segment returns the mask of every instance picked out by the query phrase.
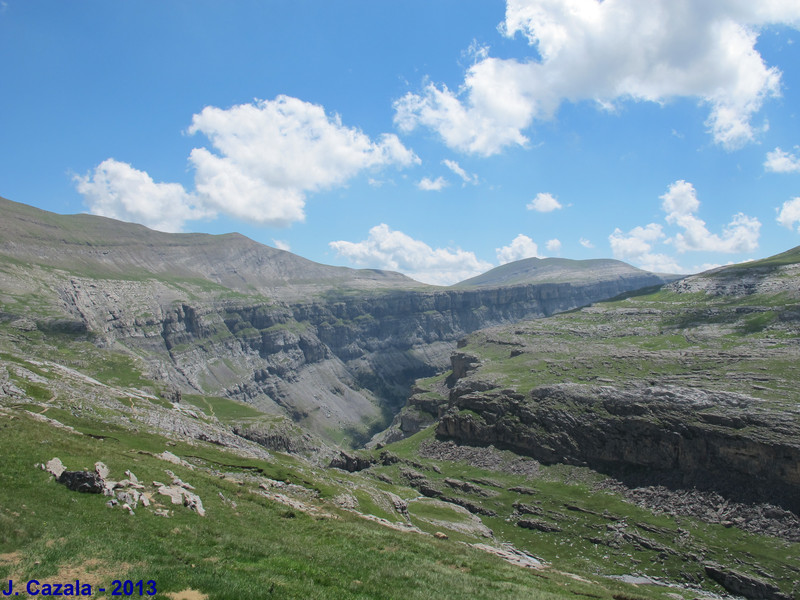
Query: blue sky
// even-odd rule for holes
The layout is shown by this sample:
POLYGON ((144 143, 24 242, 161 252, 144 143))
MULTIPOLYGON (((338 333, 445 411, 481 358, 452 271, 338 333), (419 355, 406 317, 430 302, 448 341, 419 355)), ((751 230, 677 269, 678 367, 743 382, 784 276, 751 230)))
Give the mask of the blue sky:
POLYGON ((429 283, 451 284, 508 261, 535 255, 581 259, 614 257, 657 272, 688 272, 777 253, 800 244, 800 8, 798 0, 649 0, 462 0, 231 2, 194 0, 133 2, 0 0, 0 196, 60 213, 88 212, 137 222, 165 231, 240 232, 254 239, 326 264, 393 269, 429 283))

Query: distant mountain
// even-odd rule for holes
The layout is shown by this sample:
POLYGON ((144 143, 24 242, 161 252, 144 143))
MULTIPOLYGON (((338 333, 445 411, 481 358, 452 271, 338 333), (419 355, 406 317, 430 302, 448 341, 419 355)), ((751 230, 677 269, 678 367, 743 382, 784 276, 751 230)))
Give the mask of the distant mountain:
POLYGON ((658 275, 647 272, 620 261, 609 259, 575 260, 559 258, 529 258, 499 266, 481 275, 460 282, 455 286, 460 288, 487 287, 550 283, 592 283, 617 279, 623 280, 650 277, 653 281, 646 285, 655 285, 679 279, 680 275, 658 275))
POLYGON ((420 287, 424 285, 398 273, 371 269, 353 269, 320 264, 288 252, 260 244, 238 233, 215 235, 196 233, 167 233, 155 231, 144 226, 88 214, 60 215, 0 198, 0 253, 22 262, 62 269, 85 276, 110 277, 162 276, 168 278, 197 279, 206 280, 238 292, 288 296, 303 295, 309 288, 342 287, 359 289, 420 287))

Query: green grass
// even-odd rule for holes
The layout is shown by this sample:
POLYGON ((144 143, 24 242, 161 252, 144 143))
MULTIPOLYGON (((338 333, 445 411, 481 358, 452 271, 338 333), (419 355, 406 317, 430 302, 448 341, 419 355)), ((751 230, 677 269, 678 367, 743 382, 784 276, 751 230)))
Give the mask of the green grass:
POLYGON ((239 401, 222 397, 207 396, 188 394, 182 395, 182 401, 191 404, 199 409, 208 416, 213 416, 223 422, 230 423, 258 419, 264 417, 264 413, 249 405, 239 401))
MULTIPOLYGON (((142 452, 151 452, 158 439, 121 436, 119 431, 109 430, 105 441, 55 430, 20 415, 1 421, 4 467, 0 473, 0 553, 16 553, 14 563, 0 563, 0 577, 23 580, 53 578, 66 567, 85 568, 84 581, 89 575, 88 563, 99 567, 108 585, 113 578, 156 580, 159 592, 197 589, 215 599, 276 597, 283 598, 430 598, 432 593, 441 598, 561 598, 570 590, 596 590, 596 585, 580 584, 558 574, 548 574, 546 579, 449 540, 394 531, 343 512, 333 519, 311 517, 250 492, 244 487, 197 469, 190 470, 162 462, 142 452), (43 462, 57 454, 70 469, 91 468, 97 459, 107 463, 115 476, 130 468, 142 481, 165 478, 165 467, 196 487, 208 512, 205 519, 181 507, 173 507, 169 520, 140 507, 132 518, 119 509, 108 509, 103 496, 77 494, 53 482, 47 473, 32 467, 35 462, 43 462), (236 509, 221 499, 220 494, 236 502, 236 509)), ((251 468, 254 463, 211 449, 198 451, 207 458, 251 468)), ((281 475, 286 479, 304 480, 290 465, 281 475)), ((268 475, 279 476, 277 467, 257 461, 268 475)), ((187 448, 180 446, 169 449, 186 457, 187 448)), ((369 505, 368 496, 359 493, 359 503, 369 505)))
MULTIPOLYGON (((517 547, 556 565, 562 570, 587 575, 602 573, 606 575, 643 574, 681 581, 683 571, 701 575, 703 565, 686 559, 689 554, 702 555, 706 561, 730 564, 730 556, 750 556, 761 568, 778 576, 774 581, 789 591, 796 576, 793 556, 800 553, 800 546, 777 539, 749 534, 738 529, 706 524, 691 518, 678 518, 656 514, 626 502, 618 494, 596 489, 603 476, 587 469, 562 465, 542 466, 536 475, 528 477, 478 468, 465 462, 436 461, 439 471, 425 470, 423 475, 437 487, 455 495, 468 498, 496 511, 498 517, 481 517, 498 538, 512 542, 517 547), (546 533, 516 527, 513 515, 515 501, 534 506, 541 514, 531 517, 561 528, 562 532, 546 533), (611 540, 609 525, 627 523, 626 531, 668 549, 666 553, 643 548, 634 543, 623 541, 614 546, 593 543, 590 539, 611 540), (442 482, 447 477, 468 481, 489 481, 500 484, 501 488, 484 484, 480 486, 498 494, 482 500, 477 495, 452 491, 442 482), (507 491, 516 485, 537 490, 533 496, 507 491)), ((388 450, 405 459, 430 464, 419 456, 419 445, 433 437, 433 427, 403 441, 387 446, 388 450)), ((400 466, 376 468, 401 482, 400 466)), ((736 567, 758 577, 751 564, 736 567)), ((439 513, 437 508, 417 508, 412 504, 410 509, 439 513)), ((513 453, 503 452, 509 461, 517 458, 513 453)))

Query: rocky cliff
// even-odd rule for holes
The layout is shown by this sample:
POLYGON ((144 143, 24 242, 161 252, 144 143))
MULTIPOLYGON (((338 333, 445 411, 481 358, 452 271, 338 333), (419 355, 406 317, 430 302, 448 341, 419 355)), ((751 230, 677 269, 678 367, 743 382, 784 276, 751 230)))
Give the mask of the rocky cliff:
POLYGON ((73 276, 58 286, 62 309, 105 345, 122 344, 146 359, 150 370, 159 379, 186 391, 226 395, 258 404, 262 409, 284 413, 322 433, 336 428, 381 426, 403 405, 412 380, 445 370, 457 339, 482 327, 549 315, 621 293, 629 286, 639 287, 655 281, 651 275, 638 280, 532 285, 477 290, 399 291, 350 294, 335 293, 302 302, 232 299, 220 300, 180 298, 173 288, 158 282, 101 281, 73 276))
POLYGON ((586 466, 638 485, 669 484, 674 487, 714 490, 738 501, 778 503, 798 513, 800 508, 800 423, 779 410, 764 407, 762 401, 744 395, 674 386, 633 385, 626 387, 563 384, 537 387, 526 394, 471 385, 456 386, 437 428, 437 434, 469 444, 493 445, 531 456, 545 463, 563 463, 586 466))

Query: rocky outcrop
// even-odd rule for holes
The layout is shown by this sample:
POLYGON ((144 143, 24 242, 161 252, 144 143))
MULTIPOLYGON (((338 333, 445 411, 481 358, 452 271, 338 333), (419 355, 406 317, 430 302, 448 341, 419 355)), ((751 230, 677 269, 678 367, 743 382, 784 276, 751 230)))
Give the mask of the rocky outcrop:
POLYGON ((239 436, 252 441, 270 450, 301 455, 313 455, 327 454, 331 452, 319 439, 289 423, 282 422, 277 424, 264 424, 234 425, 233 433, 239 436))
POLYGON ((703 566, 706 575, 718 583, 728 592, 754 600, 791 600, 790 596, 782 593, 778 587, 768 582, 749 576, 719 565, 709 564, 703 566))
POLYGON ((341 451, 338 455, 333 458, 329 464, 329 467, 334 468, 338 468, 350 472, 355 472, 364 470, 369 468, 375 464, 378 464, 376 460, 370 457, 365 458, 360 456, 343 451, 341 451))
POLYGON ((744 395, 670 386, 632 385, 625 387, 562 384, 535 388, 525 395, 508 390, 472 391, 467 385, 454 389, 449 406, 437 428, 437 435, 469 444, 493 445, 529 455, 543 462, 583 465, 618 476, 627 482, 668 484, 674 486, 717 490, 728 497, 750 501, 768 501, 798 512, 800 508, 800 425, 780 410, 767 408, 762 401, 744 395))
POLYGON ((782 293, 797 298, 799 294, 795 279, 800 275, 800 264, 768 265, 760 266, 756 263, 752 267, 745 263, 734 267, 723 267, 667 284, 666 289, 680 293, 693 293, 702 292, 715 296, 748 296, 756 294, 764 294, 771 295, 782 293))
POLYGON ((90 471, 66 471, 65 469, 57 479, 57 482, 62 484, 72 491, 84 493, 102 493, 104 489, 102 480, 97 473, 90 471))

